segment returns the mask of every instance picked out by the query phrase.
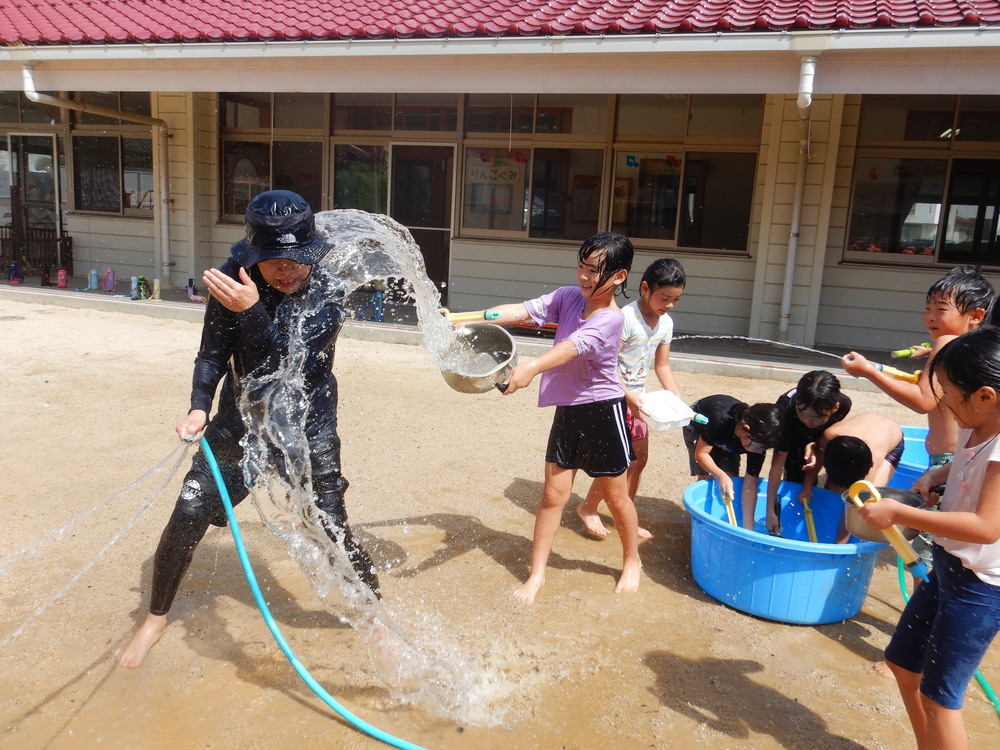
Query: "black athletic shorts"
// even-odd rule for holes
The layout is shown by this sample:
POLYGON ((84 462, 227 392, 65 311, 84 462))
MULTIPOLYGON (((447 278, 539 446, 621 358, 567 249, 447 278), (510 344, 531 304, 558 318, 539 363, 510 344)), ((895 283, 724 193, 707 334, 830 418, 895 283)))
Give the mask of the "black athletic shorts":
POLYGON ((557 406, 549 436, 545 459, 565 469, 581 469, 590 477, 607 476, 617 476, 623 473, 635 458, 626 419, 627 406, 622 398, 588 404, 565 406, 557 406))

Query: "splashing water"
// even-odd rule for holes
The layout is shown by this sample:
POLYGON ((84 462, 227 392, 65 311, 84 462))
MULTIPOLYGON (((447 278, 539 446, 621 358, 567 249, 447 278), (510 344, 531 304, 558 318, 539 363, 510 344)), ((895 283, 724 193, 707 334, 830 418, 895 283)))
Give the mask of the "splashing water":
POLYGON ((316 335, 316 323, 334 303, 343 303, 357 289, 373 282, 404 278, 409 284, 425 346, 438 366, 443 369, 464 352, 449 322, 439 313, 440 294, 426 274, 422 256, 409 231, 388 217, 352 210, 339 210, 316 213, 316 233, 334 248, 314 269, 305 291, 286 298, 278 308, 277 321, 288 332, 288 351, 277 370, 244 384, 240 407, 249 429, 245 441, 248 481, 256 480, 252 496, 265 524, 286 541, 290 556, 297 562, 326 608, 367 640, 371 665, 395 698, 423 705, 433 713, 471 724, 496 724, 502 711, 495 706, 500 680, 460 655, 448 639, 420 643, 403 632, 381 600, 360 580, 344 548, 342 531, 334 545, 320 523, 321 512, 316 509, 306 422, 309 404, 304 365, 309 357, 329 357, 331 353, 310 351, 309 338, 316 335))

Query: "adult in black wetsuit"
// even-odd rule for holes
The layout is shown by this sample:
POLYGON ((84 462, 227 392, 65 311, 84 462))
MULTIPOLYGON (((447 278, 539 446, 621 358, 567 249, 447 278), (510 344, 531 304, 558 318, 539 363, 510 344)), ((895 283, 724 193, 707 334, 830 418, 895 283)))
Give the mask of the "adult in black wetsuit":
MULTIPOLYGON (((320 525, 335 544, 339 538, 360 578, 379 597, 379 584, 370 557, 351 535, 343 498, 349 482, 341 475, 340 442, 336 429, 337 385, 331 370, 335 342, 343 321, 342 295, 330 273, 314 267, 331 248, 316 237, 313 214, 307 203, 295 193, 277 190, 260 194, 251 201, 245 215, 246 238, 231 246, 232 257, 219 269, 206 270, 203 280, 211 296, 206 311, 200 348, 196 358, 189 414, 175 428, 182 439, 192 441, 207 437, 234 505, 248 495, 242 464, 244 456, 240 441, 247 430, 238 407, 240 392, 250 376, 257 378, 275 371, 289 348, 289 332, 294 326, 306 349, 300 363, 307 403, 305 431, 310 457, 311 478, 320 525), (207 421, 219 382, 222 386, 216 416, 207 421), (320 294, 306 295, 310 287, 324 286, 320 294)), ((195 455, 172 515, 161 537, 155 556, 149 615, 127 644, 115 654, 121 666, 138 667, 165 629, 167 613, 196 548, 210 524, 226 525, 224 506, 202 451, 195 455)), ((268 452, 279 471, 283 468, 279 451, 268 452)))

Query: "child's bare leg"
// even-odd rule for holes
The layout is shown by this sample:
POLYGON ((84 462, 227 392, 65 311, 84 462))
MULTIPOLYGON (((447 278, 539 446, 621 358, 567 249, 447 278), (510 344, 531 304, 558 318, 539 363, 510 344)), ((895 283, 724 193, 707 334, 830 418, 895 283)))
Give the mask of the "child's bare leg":
POLYGON ((150 649, 158 642, 166 627, 167 615, 155 615, 149 612, 144 621, 125 645, 116 651, 114 657, 119 666, 133 668, 139 667, 143 662, 150 649))
POLYGON ((598 507, 603 499, 603 495, 599 488, 598 483, 593 481, 585 499, 576 508, 576 512, 584 524, 586 531, 598 537, 606 537, 611 533, 604 525, 598 513, 598 507))
POLYGON ((637 591, 641 573, 641 563, 638 551, 638 531, 637 516, 634 504, 628 494, 628 485, 624 474, 616 477, 601 477, 597 480, 601 483, 607 503, 612 513, 623 547, 623 561, 622 572, 615 590, 617 593, 637 591))
POLYGON ((926 747, 944 750, 968 750, 968 738, 961 709, 947 709, 926 696, 920 695, 927 721, 926 747))
POLYGON ((562 519, 562 513, 571 492, 576 470, 563 469, 552 463, 545 463, 545 483, 536 514, 531 557, 531 566, 528 579, 515 591, 515 598, 526 604, 532 604, 545 579, 545 567, 562 519))
MULTIPOLYGON (((634 501, 638 494, 642 473, 648 462, 649 438, 643 439, 632 439, 633 449, 636 455, 636 460, 631 463, 626 473, 629 497, 634 501)), ((638 530, 638 539, 643 540, 652 539, 652 533, 640 526, 638 530)))
POLYGON ((891 662, 886 661, 887 666, 895 676, 900 694, 914 733, 918 749, 923 750, 930 747, 927 743, 927 716, 923 700, 919 688, 922 674, 911 672, 891 662))

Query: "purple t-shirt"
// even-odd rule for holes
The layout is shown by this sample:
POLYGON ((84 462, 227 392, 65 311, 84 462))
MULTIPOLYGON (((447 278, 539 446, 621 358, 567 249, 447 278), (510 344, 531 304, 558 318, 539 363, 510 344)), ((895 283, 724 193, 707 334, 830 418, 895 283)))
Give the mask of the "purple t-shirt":
POLYGON ((588 404, 622 397, 624 392, 617 374, 617 359, 624 322, 623 314, 617 309, 602 310, 587 320, 581 319, 585 301, 578 286, 566 286, 535 299, 526 301, 525 308, 538 327, 548 323, 557 323, 554 345, 566 339, 573 341, 579 355, 563 365, 542 373, 539 389, 539 406, 588 404))

